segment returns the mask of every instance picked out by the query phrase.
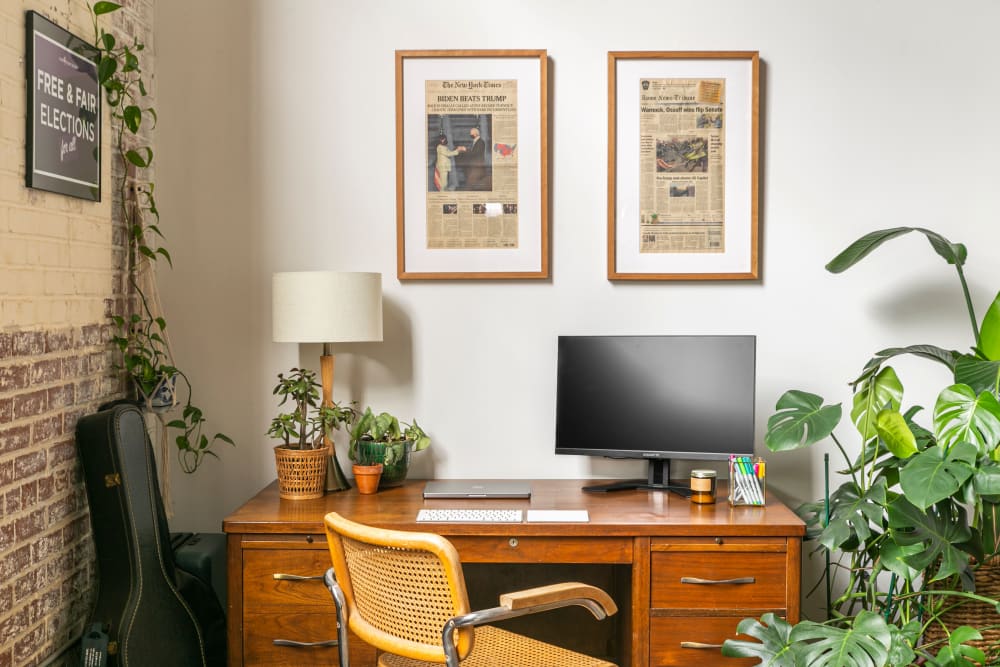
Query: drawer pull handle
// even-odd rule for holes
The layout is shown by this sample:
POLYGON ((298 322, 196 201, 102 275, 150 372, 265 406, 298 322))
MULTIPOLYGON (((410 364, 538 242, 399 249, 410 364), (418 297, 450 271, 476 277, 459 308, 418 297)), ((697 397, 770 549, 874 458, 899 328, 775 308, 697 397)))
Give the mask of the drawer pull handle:
POLYGON ((339 644, 338 640, 331 640, 312 642, 301 642, 292 640, 280 639, 273 639, 273 645, 278 646, 297 648, 303 648, 318 647, 322 648, 331 647, 335 647, 339 644))
POLYGON ((275 573, 272 575, 274 580, 285 581, 297 581, 320 580, 324 579, 322 575, 310 576, 305 576, 282 573, 275 573))
POLYGON ((690 649, 710 650, 715 649, 721 649, 723 644, 713 644, 697 642, 682 641, 680 644, 681 648, 690 649))
POLYGON ((684 584, 713 585, 730 584, 751 584, 755 583, 755 577, 744 577, 720 580, 715 580, 692 577, 682 577, 680 581, 684 584))

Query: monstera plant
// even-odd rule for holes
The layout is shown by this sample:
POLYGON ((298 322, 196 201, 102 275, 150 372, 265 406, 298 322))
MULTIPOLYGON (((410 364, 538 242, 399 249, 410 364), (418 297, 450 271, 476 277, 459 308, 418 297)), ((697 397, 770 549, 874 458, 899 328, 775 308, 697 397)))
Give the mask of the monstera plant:
POLYGON ((857 443, 852 454, 837 432, 845 414, 841 404, 827 404, 820 396, 800 390, 788 391, 777 400, 776 413, 769 419, 765 444, 776 453, 807 447, 830 438, 844 458, 842 484, 821 501, 806 504, 798 510, 807 524, 807 533, 827 556, 827 621, 802 621, 794 626, 772 615, 742 621, 737 631, 758 641, 727 640, 722 651, 728 656, 759 657, 763 664, 797 666, 909 665, 918 659, 931 666, 985 664, 992 649, 979 643, 986 626, 998 624, 997 600, 975 586, 975 573, 1000 553, 999 531, 1000 487, 1000 293, 979 322, 963 271, 967 248, 925 228, 898 227, 869 233, 846 248, 826 266, 836 274, 853 266, 885 242, 915 231, 926 236, 935 252, 956 269, 973 332, 973 345, 964 353, 924 344, 879 350, 851 383, 853 393, 847 426, 857 443), (901 355, 915 355, 942 365, 949 378, 928 416, 920 406, 905 406, 903 385, 889 361, 901 355), (982 627, 950 627, 947 615, 958 604, 981 603, 989 614, 982 627))

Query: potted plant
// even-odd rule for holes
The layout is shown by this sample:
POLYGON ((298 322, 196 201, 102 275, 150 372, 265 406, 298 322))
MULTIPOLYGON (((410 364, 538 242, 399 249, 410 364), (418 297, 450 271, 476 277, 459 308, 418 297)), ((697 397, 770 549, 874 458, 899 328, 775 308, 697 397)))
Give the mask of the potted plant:
POLYGON ((160 257, 172 266, 171 254, 163 247, 153 183, 143 179, 152 165, 153 150, 144 136, 156 120, 156 111, 148 104, 140 57, 145 45, 134 38, 131 44, 121 42, 98 25, 98 17, 121 9, 118 3, 101 1, 91 7, 95 40, 99 51, 98 76, 112 119, 112 145, 116 159, 112 169, 112 180, 117 191, 118 213, 126 234, 126 314, 111 316, 116 330, 111 342, 121 352, 122 360, 116 367, 124 372, 144 407, 160 415, 179 404, 177 388, 178 377, 184 382, 186 393, 180 417, 164 423, 164 444, 168 427, 181 431, 174 440, 182 470, 189 473, 196 471, 206 454, 218 458, 211 449, 217 442, 234 443, 227 435, 218 432, 210 438, 201 432, 205 420, 202 412, 192 401, 192 386, 186 375, 172 363, 166 336, 166 320, 155 310, 157 305, 154 264, 160 257))
POLYGON ((356 461, 352 466, 352 471, 360 494, 371 494, 377 492, 383 472, 387 446, 385 442, 377 442, 370 440, 361 440, 353 444, 356 461))
POLYGON ((380 486, 387 487, 399 485, 405 480, 408 470, 411 453, 423 450, 430 446, 431 440, 414 419, 411 423, 400 422, 398 418, 386 412, 375 414, 369 406, 354 423, 351 429, 350 459, 355 462, 360 462, 360 444, 365 443, 382 443, 384 447, 383 469, 380 486))
POLYGON ((901 227, 869 233, 848 247, 826 266, 836 274, 851 267, 887 240, 915 231, 925 234, 935 251, 957 270, 974 335, 971 351, 963 353, 923 344, 878 351, 852 383, 851 423, 859 438, 859 453, 852 456, 834 431, 842 419, 841 404, 825 405, 822 397, 803 391, 788 391, 777 401, 777 412, 769 419, 765 443, 775 453, 810 446, 829 437, 844 457, 844 482, 823 500, 800 507, 809 535, 817 539, 827 558, 828 619, 822 623, 803 621, 793 627, 772 615, 742 621, 737 631, 757 638, 759 642, 726 641, 724 655, 760 658, 769 665, 908 665, 918 657, 928 665, 963 665, 997 659, 997 588, 976 584, 977 575, 992 567, 1000 550, 998 503, 1000 497, 1000 407, 997 396, 1000 385, 1000 294, 995 298, 981 323, 977 320, 963 272, 967 249, 927 229, 901 227), (928 423, 917 406, 904 408, 903 385, 887 361, 901 354, 913 354, 945 365, 950 383, 939 393, 928 423))
POLYGON ((330 438, 332 431, 352 422, 357 414, 351 406, 343 407, 335 403, 323 406, 319 405, 320 393, 315 371, 293 367, 287 376, 283 373, 278 374, 278 381, 272 393, 281 397, 279 407, 292 400, 294 408, 291 412, 278 413, 272 420, 267 435, 283 442, 274 448, 278 475, 280 497, 290 499, 303 499, 323 496, 327 461, 329 449, 324 442, 330 438))

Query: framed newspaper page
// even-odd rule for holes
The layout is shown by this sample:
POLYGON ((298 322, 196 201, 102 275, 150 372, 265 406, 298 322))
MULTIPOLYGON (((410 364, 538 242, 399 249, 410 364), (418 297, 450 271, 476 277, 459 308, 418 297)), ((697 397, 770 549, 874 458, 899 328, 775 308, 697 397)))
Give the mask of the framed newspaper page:
POLYGON ((397 273, 399 280, 428 279, 520 279, 549 278, 547 58, 546 50, 466 50, 458 51, 396 51, 397 240, 397 273))
POLYGON ((608 280, 741 280, 758 278, 758 52, 608 52, 609 137, 608 168, 608 280))

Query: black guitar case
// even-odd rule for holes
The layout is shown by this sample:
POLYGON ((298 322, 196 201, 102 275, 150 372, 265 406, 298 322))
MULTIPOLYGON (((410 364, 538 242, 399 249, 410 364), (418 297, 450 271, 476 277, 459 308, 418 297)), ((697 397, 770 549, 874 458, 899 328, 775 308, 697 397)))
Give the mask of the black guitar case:
POLYGON ((107 640, 106 663, 109 667, 213 667, 225 665, 225 615, 210 585, 176 568, 169 531, 159 491, 156 467, 141 411, 132 404, 120 404, 80 419, 75 433, 83 466, 98 564, 97 603, 86 627, 103 630, 107 640))

